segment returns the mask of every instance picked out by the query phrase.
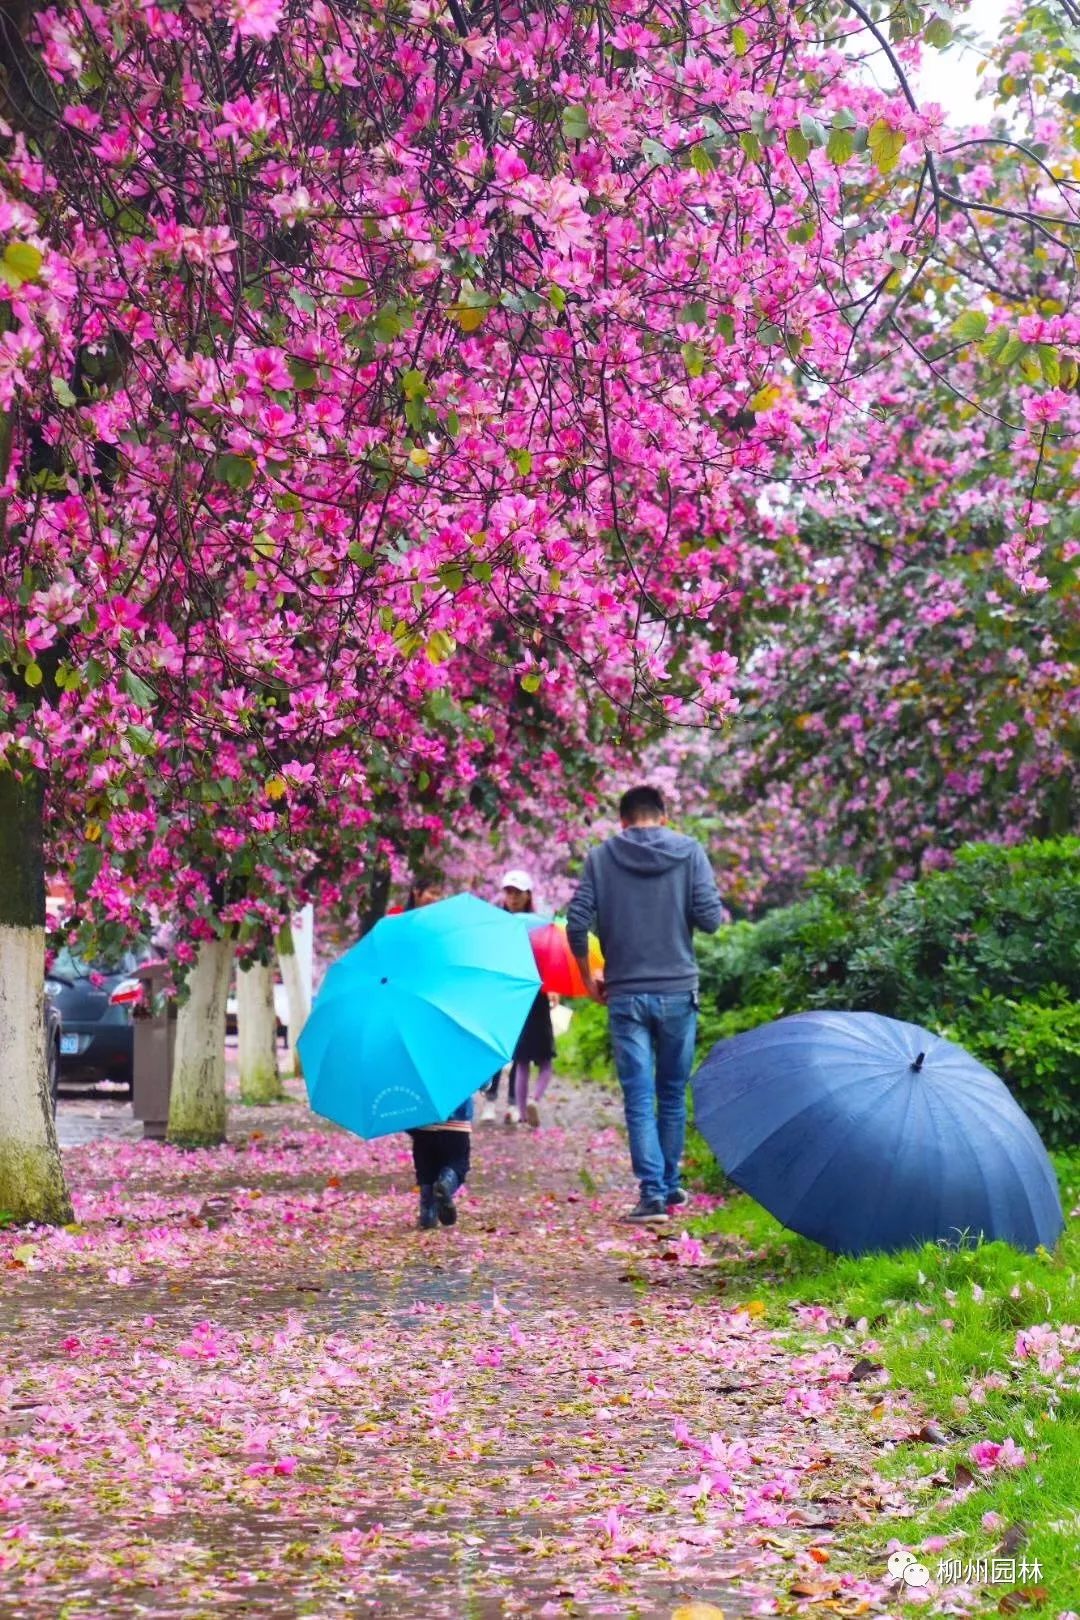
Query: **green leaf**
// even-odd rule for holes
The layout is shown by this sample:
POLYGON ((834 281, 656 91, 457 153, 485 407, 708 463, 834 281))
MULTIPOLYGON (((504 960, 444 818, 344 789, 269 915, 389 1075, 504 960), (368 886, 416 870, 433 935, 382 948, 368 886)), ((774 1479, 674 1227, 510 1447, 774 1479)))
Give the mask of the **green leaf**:
POLYGON ((375 554, 358 543, 354 542, 347 548, 347 554, 350 560, 360 568, 365 569, 372 567, 375 561, 375 554))
POLYGON ((844 108, 837 111, 832 120, 832 129, 854 129, 857 125, 858 120, 849 109, 844 108))
POLYGON ((477 560, 471 566, 471 572, 473 576, 478 582, 485 583, 490 582, 493 576, 493 569, 491 564, 482 560, 477 560))
POLYGON ((521 686, 526 692, 533 693, 538 691, 542 683, 542 678, 539 674, 531 673, 522 676, 520 682, 521 686))
POLYGON ((427 393, 427 385, 424 373, 414 368, 410 368, 403 373, 401 379, 402 389, 407 400, 426 398, 427 393))
POLYGON ((551 306, 559 312, 564 312, 566 305, 566 294, 562 288, 554 285, 550 288, 548 296, 551 306))
POLYGON ((589 133, 589 121, 587 109, 581 105, 569 105, 563 110, 561 123, 563 136, 567 140, 583 140, 587 138, 589 133))
POLYGON ((24 669, 24 678, 27 685, 33 688, 39 687, 42 683, 43 679, 43 672, 40 666, 36 661, 32 661, 24 669))
POLYGON ((704 300, 694 300, 683 305, 676 318, 679 324, 689 324, 699 326, 706 326, 708 318, 708 309, 704 300))
POLYGON ((447 433, 451 438, 456 438, 460 430, 460 419, 457 411, 452 409, 447 412, 444 424, 447 433))
POLYGON ((0 266, 0 275, 15 291, 26 282, 37 282, 43 261, 43 255, 40 250, 27 243, 21 242, 12 242, 6 247, 0 266))
POLYGON ((693 378, 701 377, 705 369, 706 356, 697 344, 690 342, 684 342, 681 346, 681 353, 688 375, 693 378))
POLYGON ((991 361, 997 361, 1006 347, 1012 340, 1008 327, 1000 326, 988 331, 980 343, 980 350, 991 361))
POLYGON ((431 781, 430 775, 427 771, 421 770, 417 777, 417 789, 420 793, 424 793, 430 785, 431 781))
POLYGON ((747 157, 753 162, 760 161, 762 154, 762 147, 758 136, 751 131, 744 131, 739 138, 739 144, 747 157))
POLYGON ((317 371, 310 365, 302 361, 289 356, 287 364, 295 386, 299 390, 308 389, 314 387, 318 380, 317 371))
POLYGON ((140 724, 132 724, 127 729, 127 735, 133 749, 137 754, 146 755, 151 752, 153 743, 153 734, 150 729, 140 724))
POLYGON ((780 327, 773 323, 766 323, 758 329, 758 337, 761 342, 768 345, 778 345, 784 341, 784 336, 780 327))
POLYGON ((641 144, 641 154, 651 164, 661 166, 670 165, 673 161, 672 154, 669 149, 659 142, 651 138, 644 138, 641 144))
POLYGON ((868 129, 868 145, 875 164, 881 174, 886 175, 895 169, 905 145, 905 137, 902 131, 894 130, 885 119, 878 119, 868 129))
POLYGON ((701 143, 697 143, 691 148, 690 159, 691 165, 697 173, 703 176, 713 172, 715 168, 715 164, 705 147, 701 143))
POLYGON ((434 665, 438 666, 448 661, 456 649, 456 641, 447 631, 436 630, 428 638, 426 644, 426 653, 429 661, 434 665))
POLYGON ((943 49, 951 43, 953 36, 953 29, 945 19, 940 17, 934 17, 923 32, 923 36, 927 43, 938 49, 943 49))
POLYGON ((981 339, 986 332, 988 324, 988 316, 985 312, 974 310, 966 310, 952 322, 951 331, 958 340, 965 342, 981 339))
POLYGON ((248 457, 244 457, 229 453, 218 455, 212 464, 212 470, 215 477, 233 489, 242 490, 249 488, 254 481, 255 473, 255 463, 248 457))
POLYGON ((399 336, 404 329, 397 306, 390 304, 384 304, 377 314, 373 326, 374 335, 379 342, 390 343, 399 336))
POLYGON ((531 452, 525 448, 514 452, 513 459, 519 473, 524 477, 532 471, 533 459, 531 452))
POLYGON ((369 284, 364 279, 352 279, 342 284, 341 293, 345 297, 356 298, 365 296, 369 290, 369 284))
POLYGON ((850 129, 833 127, 829 133, 826 150, 826 154, 829 160, 837 165, 844 165, 854 155, 854 139, 850 129))
POLYGON ((1060 385, 1061 377, 1061 357, 1059 351, 1051 345, 1040 342, 1037 346, 1038 359, 1042 375, 1048 385, 1055 388, 1060 385))
POLYGON ((317 309, 312 295, 300 289, 290 289, 289 296, 295 307, 305 313, 313 315, 317 309))
POLYGON ((789 129, 786 136, 786 145, 788 153, 793 161, 799 163, 804 162, 808 159, 811 149, 809 141, 801 129, 789 129))
POLYGON ((1022 357, 1026 350, 1026 345, 1020 337, 1010 336, 997 358, 999 364, 1005 367, 1010 367, 1022 357))
POLYGON ((144 710, 152 708, 156 702, 157 696, 153 689, 137 675, 129 670, 125 670, 121 682, 123 689, 136 705, 144 710))
POLYGON ((77 403, 76 397, 66 380, 54 375, 51 379, 51 387, 53 395, 60 405, 67 408, 74 407, 77 403))
POLYGON ((749 48, 749 37, 745 29, 740 25, 736 25, 732 31, 732 45, 736 56, 741 58, 746 55, 749 48))
POLYGON ((444 588, 452 592, 456 592, 461 589, 464 583, 464 573, 461 567, 455 564, 443 564, 438 570, 438 577, 444 588))
POLYGON ((800 130, 808 142, 814 147, 821 148, 826 145, 828 136, 824 125, 816 118, 808 114, 803 114, 800 119, 800 130))

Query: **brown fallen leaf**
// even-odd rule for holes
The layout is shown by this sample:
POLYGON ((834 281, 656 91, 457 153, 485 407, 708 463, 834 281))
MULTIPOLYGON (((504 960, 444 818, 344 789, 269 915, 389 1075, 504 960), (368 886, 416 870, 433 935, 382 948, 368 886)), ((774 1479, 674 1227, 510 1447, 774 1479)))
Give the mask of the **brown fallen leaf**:
POLYGON ((935 1445, 945 1445, 949 1443, 948 1438, 940 1426, 932 1422, 927 1422, 911 1437, 925 1443, 935 1445))
POLYGON ((874 1362, 866 1358, 860 1358, 854 1365, 849 1373, 848 1378, 848 1383, 858 1383, 879 1373, 883 1370, 882 1364, 874 1362))
POLYGON ((1038 1585, 1014 1589, 1003 1596, 998 1603, 998 1611, 1007 1615, 1017 1613, 1021 1608, 1042 1604, 1047 1600, 1048 1590, 1045 1586, 1038 1585))
POLYGON ((957 1463, 952 1479, 953 1486, 958 1489, 967 1489, 975 1485, 975 1477, 972 1471, 963 1463, 957 1463))
POLYGON ((821 1601, 836 1597, 841 1591, 840 1583, 836 1580, 818 1581, 808 1578, 804 1578, 792 1583, 788 1590, 792 1596, 806 1598, 812 1601, 821 1601))
POLYGON ((999 1556, 1008 1557, 1017 1553, 1025 1544, 1028 1538, 1028 1526, 1022 1523, 1018 1523, 1007 1528, 998 1547, 999 1556))

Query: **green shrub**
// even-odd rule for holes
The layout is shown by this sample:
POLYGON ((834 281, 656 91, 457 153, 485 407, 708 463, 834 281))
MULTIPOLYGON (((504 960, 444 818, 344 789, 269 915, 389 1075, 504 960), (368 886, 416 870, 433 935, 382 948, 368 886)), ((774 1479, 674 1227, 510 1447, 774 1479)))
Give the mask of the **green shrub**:
POLYGON ((573 1005, 573 1016, 568 1032, 557 1040, 557 1067, 559 1071, 575 1078, 606 1081, 614 1078, 614 1066, 608 1031, 607 1011, 594 1001, 576 1001, 573 1005))
POLYGON ((954 1026, 946 1026, 941 1032, 958 1041, 1006 1081, 1021 1105, 1038 1126, 1048 1146, 1062 1149, 1080 1140, 1080 1005, 1058 987, 1050 987, 1036 1000, 1018 1000, 988 995, 979 996, 954 1026))
POLYGON ((825 873, 811 882, 806 900, 769 914, 755 924, 739 922, 699 947, 702 985, 701 1048, 776 1016, 814 1008, 868 1010, 918 1023, 954 1037, 1006 1080, 1049 1143, 1066 1147, 1080 1142, 1080 1064, 1077 1045, 1080 993, 1080 839, 1070 838, 1011 846, 971 845, 958 852, 956 864, 880 898, 867 893, 852 873, 825 873))

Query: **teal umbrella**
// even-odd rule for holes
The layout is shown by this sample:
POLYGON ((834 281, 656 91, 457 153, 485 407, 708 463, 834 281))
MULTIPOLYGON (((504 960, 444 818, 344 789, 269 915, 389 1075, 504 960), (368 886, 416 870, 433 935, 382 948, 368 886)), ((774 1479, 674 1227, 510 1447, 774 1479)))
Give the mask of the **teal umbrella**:
POLYGON ((541 983, 526 932, 510 914, 473 896, 463 895, 384 919, 329 969, 298 1043, 312 1110, 368 1139, 444 1120, 510 1058, 541 983))

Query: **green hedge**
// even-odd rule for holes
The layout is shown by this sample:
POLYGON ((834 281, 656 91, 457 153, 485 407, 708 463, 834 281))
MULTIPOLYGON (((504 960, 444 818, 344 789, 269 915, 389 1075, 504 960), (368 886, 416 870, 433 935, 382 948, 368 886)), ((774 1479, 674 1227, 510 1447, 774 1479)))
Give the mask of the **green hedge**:
MULTIPOLYGON (((1006 1080, 1050 1147, 1080 1146, 1080 838, 1011 846, 972 845, 960 850, 955 866, 876 898, 851 873, 826 873, 811 882, 806 900, 768 914, 757 923, 740 922, 698 942, 702 997, 699 1056, 723 1039, 791 1012, 828 1007, 875 1011, 926 1025, 959 1042, 1006 1080)), ((593 1004, 578 1004, 569 1034, 560 1044, 560 1064, 566 1073, 607 1079, 613 1073, 605 1014, 593 1004)))
POLYGON ((1080 838, 1011 846, 970 845, 959 852, 956 865, 879 898, 868 894, 852 873, 826 873, 812 882, 807 899, 752 923, 740 923, 701 943, 703 1044, 797 1010, 831 1007, 874 1011, 926 1025, 959 1042, 1006 1080, 1050 1147, 1080 1145, 1080 838))

